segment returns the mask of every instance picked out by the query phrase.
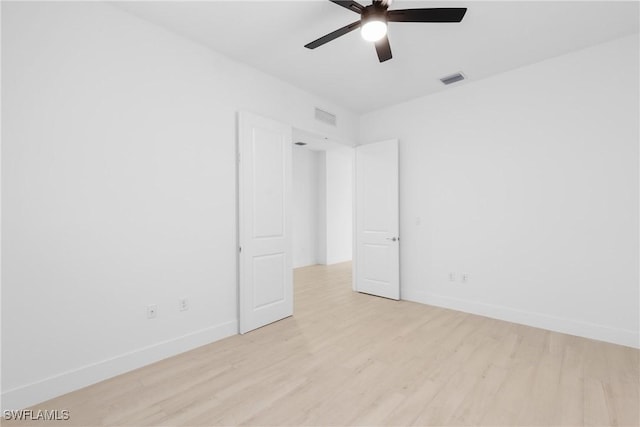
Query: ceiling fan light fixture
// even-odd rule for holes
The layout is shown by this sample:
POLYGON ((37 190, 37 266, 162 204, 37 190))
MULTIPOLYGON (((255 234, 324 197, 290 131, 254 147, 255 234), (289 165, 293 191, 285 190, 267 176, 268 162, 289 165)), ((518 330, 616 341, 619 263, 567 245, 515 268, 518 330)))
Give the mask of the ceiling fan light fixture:
POLYGON ((382 38, 387 35, 387 24, 382 17, 376 16, 372 16, 363 23, 360 33, 365 40, 371 42, 376 42, 382 38))
POLYGON ((372 42, 376 42, 386 36, 387 32, 387 25, 385 21, 372 19, 365 22, 361 29, 361 35, 364 40, 372 42))

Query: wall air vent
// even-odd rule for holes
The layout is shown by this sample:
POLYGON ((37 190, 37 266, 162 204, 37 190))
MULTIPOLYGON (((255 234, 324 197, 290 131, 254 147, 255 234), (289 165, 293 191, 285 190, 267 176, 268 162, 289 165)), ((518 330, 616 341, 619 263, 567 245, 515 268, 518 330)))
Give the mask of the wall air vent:
POLYGON ((446 76, 440 79, 443 84, 448 85, 465 79, 465 76, 461 73, 458 73, 447 76, 446 76))
POLYGON ((316 120, 323 122, 332 126, 336 126, 337 122, 337 117, 333 114, 323 110, 319 108, 315 108, 315 116, 316 120))

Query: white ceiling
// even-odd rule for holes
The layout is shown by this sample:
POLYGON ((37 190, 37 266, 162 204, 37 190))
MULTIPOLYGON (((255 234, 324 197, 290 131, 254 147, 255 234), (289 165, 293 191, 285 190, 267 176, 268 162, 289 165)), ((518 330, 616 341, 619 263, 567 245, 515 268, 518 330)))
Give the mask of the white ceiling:
POLYGON ((461 24, 442 23, 438 24, 390 23, 388 31, 394 59, 380 64, 373 47, 355 31, 314 50, 303 48, 305 44, 323 35, 358 19, 359 15, 325 0, 307 1, 150 1, 117 3, 118 7, 194 40, 228 56, 330 100, 355 112, 366 112, 445 89, 438 79, 461 70, 471 81, 639 31, 639 4, 635 2, 594 1, 578 2, 539 1, 535 2, 420 1, 396 0, 389 9, 425 7, 468 7, 467 13, 461 24))

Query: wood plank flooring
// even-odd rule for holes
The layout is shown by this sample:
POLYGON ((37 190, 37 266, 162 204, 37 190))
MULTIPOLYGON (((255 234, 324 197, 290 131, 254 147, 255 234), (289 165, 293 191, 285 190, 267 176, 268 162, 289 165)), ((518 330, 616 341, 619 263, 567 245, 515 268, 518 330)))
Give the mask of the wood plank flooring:
MULTIPOLYGON (((50 422, 57 425, 197 426, 220 425, 358 425, 403 425, 571 426, 640 425, 639 404, 639 350, 405 301, 398 302, 351 292, 350 262, 333 266, 313 266, 295 270, 295 316, 240 336, 234 336, 40 404, 32 409, 70 409, 71 421, 50 422)), ((47 425, 41 420, 30 425, 47 425)), ((14 422, 3 422, 7 425, 21 425, 14 422)))

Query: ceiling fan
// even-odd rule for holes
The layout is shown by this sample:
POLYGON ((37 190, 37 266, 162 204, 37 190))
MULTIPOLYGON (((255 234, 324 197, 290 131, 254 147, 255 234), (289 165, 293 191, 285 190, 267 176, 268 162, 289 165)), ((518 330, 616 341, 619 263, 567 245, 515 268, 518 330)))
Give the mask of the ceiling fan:
POLYGON ((330 1, 351 11, 360 14, 360 20, 354 22, 315 40, 304 46, 309 49, 314 49, 327 43, 356 29, 361 27, 361 34, 364 39, 375 43, 376 50, 380 63, 393 58, 387 34, 387 22, 431 22, 442 23, 451 22, 456 23, 462 20, 466 12, 467 8, 432 8, 388 10, 391 0, 374 0, 370 6, 364 6, 355 1, 348 0, 344 1, 330 0, 330 1))

